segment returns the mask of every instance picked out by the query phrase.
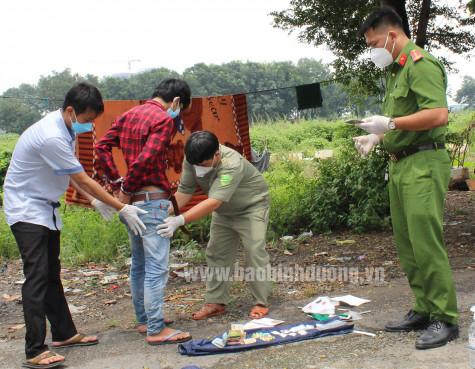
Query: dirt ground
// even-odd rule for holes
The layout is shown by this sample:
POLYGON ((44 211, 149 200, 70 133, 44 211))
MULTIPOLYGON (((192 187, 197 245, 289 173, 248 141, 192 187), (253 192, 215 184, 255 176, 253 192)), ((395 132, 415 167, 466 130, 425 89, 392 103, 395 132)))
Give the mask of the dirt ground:
MULTIPOLYGON (((271 317, 289 322, 309 320, 298 308, 320 296, 353 295, 373 300, 356 311, 372 310, 356 323, 356 329, 377 333, 376 339, 358 335, 336 336, 239 354, 217 355, 188 360, 177 354, 175 345, 160 348, 160 356, 155 348, 148 348, 134 329, 135 323, 126 268, 118 269, 105 265, 83 265, 61 271, 63 282, 76 325, 81 332, 94 333, 100 337, 102 343, 90 351, 96 354, 80 356, 72 351, 68 354, 68 367, 87 368, 181 368, 192 363, 203 368, 299 368, 393 367, 402 368, 422 367, 418 360, 433 368, 425 356, 429 351, 436 352, 443 357, 461 352, 461 363, 467 363, 467 326, 471 319, 468 310, 475 301, 473 290, 473 270, 475 266, 475 193, 468 191, 449 191, 446 198, 445 227, 445 240, 456 284, 461 318, 461 338, 440 350, 416 351, 412 345, 420 333, 392 334, 381 331, 387 321, 399 319, 411 308, 412 296, 399 263, 391 232, 379 232, 360 234, 345 231, 288 241, 282 246, 270 248, 271 264, 284 272, 273 285, 273 292, 270 299, 271 317), (318 280, 295 280, 295 270, 311 270, 316 267, 318 280), (82 365, 70 361, 69 357, 87 361, 82 365), (396 351, 403 347, 408 355, 399 355, 396 351), (344 270, 353 272, 348 276, 339 272, 344 270)), ((165 314, 175 321, 174 327, 189 330, 195 338, 209 338, 228 330, 230 323, 248 321, 247 314, 253 306, 245 281, 232 282, 232 299, 226 314, 203 322, 192 321, 188 317, 204 303, 204 282, 183 277, 197 268, 204 267, 204 263, 190 263, 182 252, 176 250, 171 257, 172 269, 166 291, 165 314)), ((17 368, 23 358, 24 332, 21 299, 22 264, 20 260, 9 262, 0 269, 0 368, 17 368)), ((443 367, 464 367, 451 365, 449 361, 443 367)))

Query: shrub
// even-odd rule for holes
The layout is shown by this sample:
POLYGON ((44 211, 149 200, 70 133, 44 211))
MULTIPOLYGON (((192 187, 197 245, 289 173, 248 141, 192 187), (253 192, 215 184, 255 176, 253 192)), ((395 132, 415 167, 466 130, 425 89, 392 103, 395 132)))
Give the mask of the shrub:
MULTIPOLYGON (((3 186, 5 178, 8 168, 10 164, 12 153, 11 151, 4 151, 0 152, 0 184, 1 182, 0 192, 3 192, 3 186)), ((0 201, 0 206, 2 205, 0 201)))
POLYGON ((387 155, 381 150, 374 151, 366 160, 358 157, 354 148, 348 141, 347 146, 343 149, 340 157, 334 159, 320 160, 315 160, 311 163, 285 161, 276 163, 265 175, 270 187, 271 197, 271 213, 269 227, 274 236, 292 233, 296 233, 310 229, 316 232, 326 232, 339 228, 350 228, 360 232, 368 230, 385 228, 389 227, 389 199, 387 189, 387 184, 384 180, 384 172, 387 165, 387 155))

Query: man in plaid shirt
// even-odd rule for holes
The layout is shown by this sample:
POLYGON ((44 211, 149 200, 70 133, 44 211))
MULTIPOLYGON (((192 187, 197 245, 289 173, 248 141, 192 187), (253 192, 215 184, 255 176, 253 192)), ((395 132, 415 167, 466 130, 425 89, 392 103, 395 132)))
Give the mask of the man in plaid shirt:
POLYGON ((189 85, 183 80, 170 78, 164 80, 156 87, 151 100, 124 113, 115 120, 110 130, 106 133, 95 147, 98 159, 98 165, 105 171, 107 178, 120 201, 127 204, 131 203, 149 213, 139 216, 147 229, 141 234, 137 235, 126 224, 131 246, 132 260, 130 279, 132 298, 140 333, 147 333, 146 341, 151 345, 185 342, 191 339, 190 334, 166 327, 166 322, 162 312, 164 297, 163 291, 168 279, 168 267, 170 243, 168 239, 157 234, 155 228, 168 216, 170 185, 165 173, 166 165, 166 152, 171 141, 174 130, 173 119, 190 104, 191 96, 189 85), (112 156, 112 147, 117 147, 122 151, 128 170, 125 178, 120 177, 112 156))

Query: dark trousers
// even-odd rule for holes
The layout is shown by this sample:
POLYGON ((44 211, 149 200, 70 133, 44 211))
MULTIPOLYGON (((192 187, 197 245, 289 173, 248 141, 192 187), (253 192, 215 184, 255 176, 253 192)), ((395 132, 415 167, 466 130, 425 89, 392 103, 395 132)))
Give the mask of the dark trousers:
POLYGON ((59 259, 60 247, 60 231, 54 231, 43 226, 22 222, 18 222, 11 226, 12 230, 19 248, 24 266, 25 281, 22 287, 22 293, 23 309, 26 328, 25 345, 26 358, 31 359, 49 349, 45 344, 46 330, 46 316, 50 322, 53 341, 64 341, 74 336, 77 332, 66 301, 60 277, 61 268, 59 259))

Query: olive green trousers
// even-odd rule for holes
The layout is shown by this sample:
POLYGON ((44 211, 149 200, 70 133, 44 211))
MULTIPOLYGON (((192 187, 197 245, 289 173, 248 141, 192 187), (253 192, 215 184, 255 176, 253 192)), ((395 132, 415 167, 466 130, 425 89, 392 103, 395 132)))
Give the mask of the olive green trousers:
POLYGON ((266 235, 269 216, 269 201, 263 201, 248 209, 235 215, 220 215, 213 212, 210 230, 210 239, 206 251, 207 268, 206 295, 206 302, 217 304, 228 304, 236 259, 236 255, 241 241, 243 245, 246 263, 244 273, 244 279, 248 281, 249 288, 255 304, 267 305, 271 287, 271 280, 266 272, 269 268, 269 256, 266 250, 266 235))
POLYGON ((445 197, 450 177, 450 163, 448 155, 445 149, 421 151, 397 162, 390 162, 390 177, 389 188, 391 215, 395 241, 400 261, 405 271, 409 283, 415 297, 414 311, 431 319, 439 319, 456 325, 458 316, 455 289, 443 238, 443 221, 445 197))

